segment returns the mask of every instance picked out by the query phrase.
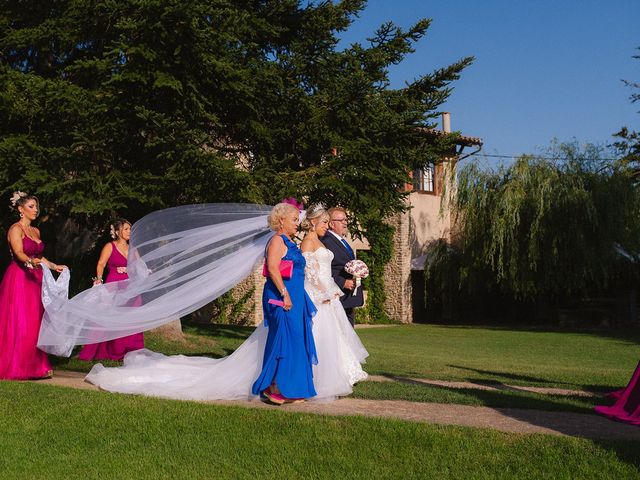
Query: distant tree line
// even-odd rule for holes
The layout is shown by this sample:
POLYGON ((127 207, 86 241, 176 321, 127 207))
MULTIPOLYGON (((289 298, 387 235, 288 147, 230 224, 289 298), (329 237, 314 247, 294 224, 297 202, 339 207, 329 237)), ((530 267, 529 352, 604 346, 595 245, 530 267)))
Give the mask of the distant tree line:
MULTIPOLYGON (((549 307, 559 308, 577 303, 581 299, 618 296, 625 298, 623 321, 636 320, 635 300, 640 275, 640 138, 637 131, 625 127, 615 134, 615 142, 607 147, 554 142, 543 155, 523 155, 512 164, 485 170, 472 163, 459 170, 455 192, 447 201, 456 218, 452 243, 437 241, 428 246, 425 267, 425 290, 426 306, 434 319, 491 318, 534 320, 548 315, 549 307)), ((638 83, 624 82, 633 89, 632 102, 640 100, 638 83)))

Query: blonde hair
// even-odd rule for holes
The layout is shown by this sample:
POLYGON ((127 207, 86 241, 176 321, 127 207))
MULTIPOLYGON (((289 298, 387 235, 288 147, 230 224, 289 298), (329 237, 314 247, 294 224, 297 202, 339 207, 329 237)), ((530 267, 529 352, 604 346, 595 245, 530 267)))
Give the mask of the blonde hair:
POLYGON ((345 214, 346 217, 347 213, 345 209, 341 207, 332 207, 327 212, 330 217, 332 216, 334 212, 341 212, 345 214))
POLYGON ((326 209, 321 205, 316 205, 311 207, 306 211, 306 215, 300 226, 301 229, 306 232, 313 230, 313 224, 311 220, 317 219, 321 221, 325 219, 329 220, 329 215, 326 209))
POLYGON ((298 213, 298 209, 294 206, 288 203, 277 203, 273 208, 269 214, 267 220, 269 226, 271 230, 276 231, 280 228, 280 220, 284 218, 288 214, 295 212, 298 213))

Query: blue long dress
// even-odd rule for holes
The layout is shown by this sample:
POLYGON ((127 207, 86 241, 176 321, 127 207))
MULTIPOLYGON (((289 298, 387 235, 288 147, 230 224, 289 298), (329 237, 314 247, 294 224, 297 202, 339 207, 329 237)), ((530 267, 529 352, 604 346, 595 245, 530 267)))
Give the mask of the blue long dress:
POLYGON ((268 277, 264 288, 262 300, 265 327, 269 329, 264 353, 262 371, 252 387, 253 394, 258 395, 275 381, 282 395, 289 398, 309 398, 316 395, 313 380, 312 365, 317 363, 316 350, 312 332, 312 317, 316 312, 316 308, 304 288, 304 271, 306 262, 297 245, 284 235, 281 235, 288 249, 282 260, 293 260, 293 273, 291 278, 284 281, 293 305, 289 311, 285 311, 282 307, 267 303, 270 299, 283 300, 272 280, 268 277))

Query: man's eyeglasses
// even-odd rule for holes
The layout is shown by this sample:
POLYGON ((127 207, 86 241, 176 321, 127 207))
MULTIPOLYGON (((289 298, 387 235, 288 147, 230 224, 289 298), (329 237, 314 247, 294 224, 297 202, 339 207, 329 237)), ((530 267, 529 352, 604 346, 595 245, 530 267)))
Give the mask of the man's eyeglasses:
POLYGON ((332 219, 329 221, 335 222, 348 223, 348 219, 344 218, 345 219, 332 219))

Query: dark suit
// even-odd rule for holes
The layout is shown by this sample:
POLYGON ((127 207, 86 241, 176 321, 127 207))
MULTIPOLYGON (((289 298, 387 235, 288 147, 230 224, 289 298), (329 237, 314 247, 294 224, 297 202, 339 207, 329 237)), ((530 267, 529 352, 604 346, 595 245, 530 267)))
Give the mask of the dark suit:
POLYGON ((352 295, 353 291, 344 289, 344 284, 347 279, 353 279, 353 276, 345 272, 344 268, 347 262, 354 259, 353 255, 350 252, 334 234, 328 231, 320 240, 328 250, 332 252, 334 256, 331 266, 333 279, 345 294, 341 299, 342 304, 349 320, 352 325, 355 325, 354 314, 354 308, 364 305, 363 292, 362 287, 358 288, 356 295, 352 295))

